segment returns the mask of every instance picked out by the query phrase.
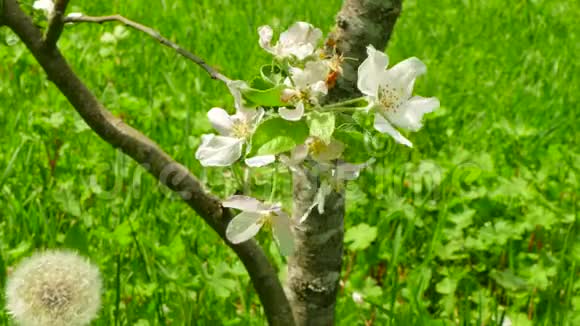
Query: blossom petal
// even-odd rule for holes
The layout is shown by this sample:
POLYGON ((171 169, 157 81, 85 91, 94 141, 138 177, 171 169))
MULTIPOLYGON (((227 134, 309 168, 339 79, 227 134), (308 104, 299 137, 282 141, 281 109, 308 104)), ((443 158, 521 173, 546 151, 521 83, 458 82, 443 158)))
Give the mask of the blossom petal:
POLYGON ((397 142, 405 145, 409 147, 413 147, 412 143, 406 138, 397 131, 380 113, 375 113, 374 128, 378 131, 382 133, 387 133, 393 137, 397 142))
POLYGON ((229 198, 223 201, 222 204, 223 207, 227 207, 249 212, 261 212, 270 208, 270 206, 264 204, 257 199, 252 197, 241 195, 234 195, 229 198))
POLYGON ((301 101, 296 104, 296 105, 295 109, 288 109, 284 107, 279 108, 278 112, 282 118, 291 121, 299 121, 302 117, 304 113, 304 103, 301 101))
POLYGON ((320 161, 325 162, 333 160, 338 159, 344 151, 345 147, 343 143, 334 139, 330 139, 332 141, 321 150, 317 153, 311 153, 311 155, 316 161, 320 161))
POLYGON ((296 146, 292 151, 291 154, 292 161, 293 161, 297 164, 299 164, 303 162, 306 158, 308 154, 308 147, 304 144, 296 146))
POLYGON ((203 166, 229 166, 241 157, 242 153, 243 140, 231 137, 219 136, 212 134, 202 135, 202 143, 196 152, 195 156, 203 166))
POLYGON ((263 225, 262 214, 253 212, 246 212, 244 211, 233 218, 228 225, 226 231, 226 238, 231 242, 235 244, 241 243, 246 241, 255 236, 263 225))
POLYGON ((227 83, 228 89, 229 87, 230 92, 234 98, 234 101, 236 110, 236 114, 253 115, 256 109, 246 107, 244 104, 242 95, 241 90, 250 86, 246 82, 239 80, 234 80, 227 83))
POLYGON ((280 155, 279 160, 285 165, 293 172, 297 172, 300 170, 298 165, 302 163, 306 158, 308 154, 308 147, 304 144, 295 147, 291 152, 290 157, 284 155, 280 155))
POLYGON ((424 114, 431 112, 438 108, 440 104, 438 99, 433 97, 431 98, 426 98, 418 96, 414 96, 410 100, 405 102, 399 109, 393 112, 390 111, 386 113, 386 118, 396 126, 411 131, 418 131, 422 126, 422 119, 424 114))
POLYGON ((233 126, 233 122, 229 115, 224 109, 215 107, 209 110, 207 114, 208 118, 214 129, 215 129, 221 134, 225 136, 231 135, 230 134, 233 126))
POLYGON ((369 163, 355 164, 343 162, 344 163, 339 163, 333 171, 333 176, 340 180, 353 180, 357 179, 360 174, 361 170, 369 165, 369 163))
POLYGON ((245 163, 250 167, 260 167, 268 165, 274 162, 275 160, 275 155, 264 155, 260 156, 257 156, 245 159, 245 163))
POLYGON ((362 93, 371 97, 376 97, 378 92, 378 88, 385 78, 386 74, 386 68, 389 61, 388 56, 384 53, 375 49, 371 44, 367 48, 368 57, 361 64, 358 69, 358 75, 357 86, 362 93))
POLYGON ((281 33, 278 44, 274 48, 275 54, 281 57, 295 56, 297 59, 302 60, 311 55, 314 51, 318 42, 322 36, 322 31, 308 23, 304 22, 296 22, 286 32, 281 33))
POLYGON ((49 18, 53 14, 55 7, 53 0, 38 0, 33 3, 33 9, 46 11, 45 12, 46 14, 49 18))
POLYGON ((266 25, 265 25, 258 28, 259 39, 259 43, 262 48, 269 52, 272 52, 271 41, 273 37, 273 31, 271 27, 266 25))
POLYGON ((294 253, 295 247, 295 243, 293 234, 291 228, 291 220, 285 212, 280 211, 275 214, 272 218, 272 228, 274 237, 279 247, 280 251, 283 256, 288 256, 294 253))
POLYGON ((415 57, 411 57, 404 60, 398 63, 390 69, 388 71, 388 78, 398 84, 406 93, 406 97, 408 98, 411 96, 414 85, 415 79, 419 76, 426 73, 427 69, 424 63, 419 59, 415 57))
POLYGON ((332 189, 330 184, 325 180, 323 180, 320 185, 314 198, 313 202, 305 212, 300 219, 298 223, 303 223, 308 217, 311 214, 312 210, 316 207, 319 214, 323 214, 325 206, 326 198, 331 192, 332 189))

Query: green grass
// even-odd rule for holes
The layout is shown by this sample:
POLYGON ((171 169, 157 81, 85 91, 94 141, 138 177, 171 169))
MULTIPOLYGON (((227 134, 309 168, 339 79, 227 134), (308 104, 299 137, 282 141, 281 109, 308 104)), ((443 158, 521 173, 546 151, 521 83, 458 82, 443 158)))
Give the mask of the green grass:
MULTIPOLYGON (((570 1, 422 1, 406 1, 388 50, 392 63, 414 55, 426 62, 430 72, 417 83, 417 94, 439 97, 443 107, 427 117, 423 130, 410 135, 416 149, 409 150, 384 137, 376 145, 377 163, 348 188, 347 228, 356 242, 347 242, 343 276, 345 287, 338 300, 337 319, 342 326, 373 320, 375 325, 495 325, 505 313, 516 325, 580 325, 580 245, 578 195, 580 174, 579 85, 577 55, 580 51, 579 28, 580 5, 570 1), (368 302, 357 306, 349 296, 354 290, 364 294, 368 302)), ((191 325, 263 325, 265 318, 242 265, 192 211, 161 187, 137 165, 92 134, 19 42, 12 46, 13 35, 2 28, 0 54, 0 287, 4 287, 4 271, 37 248, 72 247, 90 256, 105 275, 104 307, 96 325, 191 325)), ((217 193, 226 197, 235 187, 221 169, 202 169, 193 157, 200 135, 211 130, 204 113, 211 107, 232 104, 225 87, 209 78, 202 70, 133 30, 117 43, 102 43, 99 38, 115 26, 81 25, 66 29, 59 45, 77 72, 108 108, 151 137, 203 179, 217 193)), ((201 1, 113 1, 109 2, 73 1, 73 10, 95 15, 119 13, 154 27, 234 78, 251 78, 270 57, 258 47, 256 28, 268 23, 280 31, 298 19, 308 21, 328 32, 342 1, 201 1)), ((263 236, 262 242, 276 264, 282 264, 275 247, 263 236)), ((278 180, 284 190, 288 174, 280 174, 278 180)), ((8 324, 8 316, 0 310, 0 324, 8 324)))

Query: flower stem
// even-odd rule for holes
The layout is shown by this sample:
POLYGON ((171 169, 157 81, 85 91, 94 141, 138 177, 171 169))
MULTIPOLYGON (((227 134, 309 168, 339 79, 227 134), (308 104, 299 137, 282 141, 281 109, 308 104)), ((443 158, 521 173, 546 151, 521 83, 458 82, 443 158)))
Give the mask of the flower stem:
POLYGON ((328 108, 343 107, 347 107, 352 104, 355 104, 362 101, 366 101, 365 97, 360 97, 358 98, 350 99, 342 102, 338 102, 323 106, 322 108, 324 109, 328 108))
POLYGON ((367 108, 365 107, 329 107, 325 106, 318 109, 318 111, 323 112, 347 112, 353 113, 359 111, 363 111, 367 108))

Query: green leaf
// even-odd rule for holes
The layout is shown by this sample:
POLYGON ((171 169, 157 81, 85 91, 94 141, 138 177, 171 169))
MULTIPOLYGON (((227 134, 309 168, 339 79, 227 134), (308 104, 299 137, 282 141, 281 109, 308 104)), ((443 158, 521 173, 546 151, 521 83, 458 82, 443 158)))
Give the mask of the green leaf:
POLYGON ((284 79, 284 76, 282 75, 282 71, 278 66, 274 65, 265 65, 260 68, 260 70, 261 78, 272 85, 277 85, 282 83, 284 79))
POLYGON ((367 148, 364 135, 360 132, 352 130, 336 130, 333 135, 335 139, 341 142, 345 145, 345 149, 343 154, 343 158, 346 162, 353 163, 363 163, 369 160, 371 156, 367 148))
POLYGON ((436 284, 436 290, 438 293, 445 294, 452 294, 454 293, 456 289, 458 284, 458 280, 450 277, 447 277, 442 280, 436 284))
POLYGON ((89 245, 87 233, 80 225, 79 223, 75 223, 68 231, 64 240, 64 244, 67 248, 76 249, 81 254, 87 256, 88 254, 88 249, 89 245))
POLYGON ((490 272, 490 277, 494 279, 499 285, 508 290, 515 291, 523 291, 528 289, 528 283, 523 279, 513 274, 509 269, 501 272, 496 271, 498 270, 494 270, 490 272))
POLYGON ((333 113, 328 112, 324 113, 318 112, 313 112, 308 115, 306 120, 310 131, 310 135, 321 139, 324 143, 329 144, 331 140, 335 127, 335 117, 333 113))
MULTIPOLYGON (((250 87, 241 87, 240 90, 247 106, 256 106, 277 107, 284 106, 288 104, 281 100, 281 92, 288 87, 284 85, 279 85, 274 87, 266 89, 258 89, 250 87)), ((258 85, 261 87, 262 85, 258 85)))
POLYGON ((372 242, 376 239, 377 235, 377 227, 372 227, 365 223, 363 223, 352 227, 347 230, 344 237, 345 242, 350 243, 348 247, 353 251, 358 251, 363 250, 369 247, 372 242))
POLYGON ((249 156, 276 154, 288 151, 301 144, 305 141, 309 133, 306 123, 303 121, 294 122, 285 120, 279 117, 266 120, 260 124, 253 135, 251 143, 252 149, 249 156))

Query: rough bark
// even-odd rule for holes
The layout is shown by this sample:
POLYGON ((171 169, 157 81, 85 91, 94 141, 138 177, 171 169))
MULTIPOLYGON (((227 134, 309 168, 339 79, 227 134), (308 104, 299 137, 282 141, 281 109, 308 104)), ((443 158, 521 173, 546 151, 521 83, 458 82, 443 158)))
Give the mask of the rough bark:
POLYGON ((343 74, 329 95, 332 102, 361 95, 356 87, 357 73, 358 67, 367 56, 366 46, 371 45, 380 50, 385 48, 390 38, 397 19, 401 11, 402 0, 345 0, 342 10, 337 14, 335 27, 329 36, 327 51, 332 51, 332 45, 336 43, 336 49, 338 53, 343 55, 346 59, 342 66, 343 74))
MULTIPOLYGON (((333 192, 327 197, 324 214, 319 214, 315 208, 303 223, 294 228, 296 240, 296 252, 289 260, 286 292, 290 301, 297 325, 333 325, 337 292, 338 294, 343 249, 345 202, 344 191, 333 192)), ((343 75, 329 95, 330 103, 359 96, 356 84, 358 66, 367 56, 366 47, 370 44, 381 50, 385 48, 401 10, 401 0, 346 0, 336 18, 336 25, 327 42, 329 51, 336 51, 349 59, 343 62, 343 75)), ((306 213, 316 194, 320 180, 315 168, 305 173, 293 173, 293 183, 294 217, 298 218, 306 213)))
POLYGON ((16 0, 0 0, 0 26, 4 24, 14 31, 25 44, 44 70, 49 78, 58 88, 90 127, 104 140, 114 147, 119 149, 139 163, 151 174, 163 184, 175 192, 209 224, 235 252, 244 264, 263 305, 270 325, 294 325, 290 306, 279 281, 275 270, 260 247, 253 240, 237 245, 231 244, 225 237, 225 229, 231 217, 230 212, 222 207, 219 199, 205 190, 202 185, 193 174, 163 151, 158 145, 141 133, 114 116, 104 107, 73 71, 56 46, 56 39, 51 39, 49 44, 44 40, 41 32, 21 9, 16 0))

